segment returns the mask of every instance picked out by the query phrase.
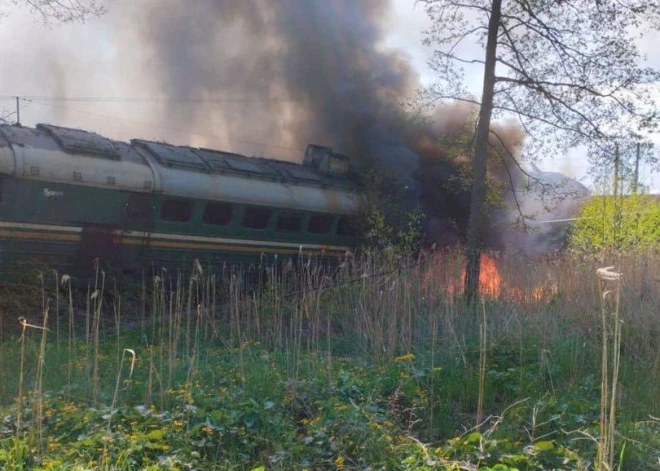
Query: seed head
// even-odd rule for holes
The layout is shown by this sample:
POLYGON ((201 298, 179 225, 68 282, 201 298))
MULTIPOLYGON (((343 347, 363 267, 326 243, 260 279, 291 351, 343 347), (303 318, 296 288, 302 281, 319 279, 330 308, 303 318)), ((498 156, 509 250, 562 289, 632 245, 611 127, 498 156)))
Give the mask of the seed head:
POLYGON ((613 266, 606 267, 597 269, 597 276, 602 279, 608 281, 617 281, 621 278, 622 274, 617 272, 613 272, 612 269, 615 267, 613 266))

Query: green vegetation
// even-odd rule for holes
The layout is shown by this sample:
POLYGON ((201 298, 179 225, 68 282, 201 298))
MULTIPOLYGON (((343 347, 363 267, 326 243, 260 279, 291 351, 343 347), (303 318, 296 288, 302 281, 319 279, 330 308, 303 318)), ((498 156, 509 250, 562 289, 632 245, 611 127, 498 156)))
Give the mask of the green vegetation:
POLYGON ((453 294, 464 263, 459 253, 445 253, 423 264, 393 273, 374 260, 347 261, 333 281, 314 263, 295 272, 272 273, 260 291, 247 291, 234 273, 210 274, 196 263, 193 273, 163 273, 135 291, 120 292, 100 271, 83 295, 72 289, 69 277, 44 276, 41 294, 4 313, 5 340, 0 347, 0 468, 8 470, 286 470, 299 469, 489 470, 606 469, 602 464, 623 470, 660 469, 660 423, 657 412, 660 405, 660 332, 654 315, 660 302, 658 257, 644 255, 651 264, 645 267, 637 257, 616 262, 621 281, 609 271, 595 275, 600 265, 591 260, 532 261, 511 257, 496 260, 501 278, 497 297, 484 298, 478 326, 453 294), (19 329, 14 336, 8 334, 9 321, 19 329))
POLYGON ((571 232, 569 245, 574 249, 581 251, 596 251, 606 249, 616 249, 627 250, 656 248, 660 243, 660 200, 649 195, 630 195, 623 198, 617 198, 610 196, 595 196, 585 203, 576 217, 581 218, 574 222, 571 232))
POLYGON ((409 191, 401 183, 396 176, 371 168, 365 169, 360 181, 364 189, 365 205, 359 218, 359 231, 363 236, 364 250, 380 253, 384 251, 395 258, 407 257, 416 252, 421 247, 422 235, 422 223, 424 216, 422 209, 416 205, 412 207, 409 191))

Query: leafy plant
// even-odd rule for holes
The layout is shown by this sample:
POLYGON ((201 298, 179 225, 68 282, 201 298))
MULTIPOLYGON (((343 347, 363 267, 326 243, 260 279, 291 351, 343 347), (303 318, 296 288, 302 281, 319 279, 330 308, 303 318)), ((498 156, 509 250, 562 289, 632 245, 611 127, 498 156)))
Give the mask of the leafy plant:
POLYGON ((660 201, 649 195, 631 195, 621 198, 610 196, 598 196, 592 198, 582 206, 571 229, 569 244, 573 250, 594 252, 605 249, 617 249, 622 250, 641 249, 660 246, 660 201))

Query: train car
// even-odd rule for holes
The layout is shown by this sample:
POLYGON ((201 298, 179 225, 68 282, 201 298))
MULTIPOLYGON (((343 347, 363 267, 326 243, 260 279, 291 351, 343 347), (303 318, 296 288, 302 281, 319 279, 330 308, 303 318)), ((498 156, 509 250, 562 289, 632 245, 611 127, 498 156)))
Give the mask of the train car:
POLYGON ((360 192, 347 176, 349 159, 325 147, 310 145, 305 152, 303 164, 246 156, 210 149, 187 147, 136 139, 128 143, 115 141, 91 132, 39 123, 35 128, 0 124, 0 275, 4 279, 34 271, 35 267, 51 268, 75 276, 90 275, 97 258, 108 271, 123 275, 188 267, 197 258, 204 266, 224 264, 261 264, 306 256, 330 261, 344 256, 359 242, 354 225, 363 201, 360 192))

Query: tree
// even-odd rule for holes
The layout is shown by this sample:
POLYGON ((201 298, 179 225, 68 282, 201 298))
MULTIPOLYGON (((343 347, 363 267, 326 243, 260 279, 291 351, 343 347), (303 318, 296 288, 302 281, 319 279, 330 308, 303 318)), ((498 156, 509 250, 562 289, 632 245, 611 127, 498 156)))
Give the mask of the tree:
POLYGON ((393 175, 371 167, 364 167, 359 178, 360 186, 364 191, 366 204, 361 215, 357 218, 356 227, 358 232, 364 239, 366 249, 389 254, 395 258, 408 257, 416 253, 421 246, 423 213, 421 209, 412 203, 411 196, 405 189, 404 185, 393 175))
POLYGON ((473 180, 470 218, 467 241, 466 297, 471 302, 477 297, 486 181, 488 140, 492 133, 491 119, 509 115, 515 116, 527 134, 526 151, 530 159, 540 155, 556 155, 576 146, 585 146, 594 164, 612 160, 612 142, 626 143, 640 140, 656 124, 651 85, 660 78, 659 72, 642 65, 643 59, 635 41, 646 31, 660 26, 660 3, 646 0, 415 0, 423 4, 432 24, 423 41, 435 51, 429 65, 439 74, 439 81, 427 90, 433 100, 462 100, 478 104, 480 108, 473 148, 473 180), (480 101, 469 97, 464 86, 464 66, 483 67, 483 87, 480 101))
MULTIPOLYGON (((33 13, 38 15, 44 24, 49 24, 52 22, 62 23, 73 22, 83 22, 90 18, 102 15, 106 11, 103 5, 104 0, 10 0, 8 1, 18 8, 26 7, 33 13)), ((0 15, 4 14, 6 16, 8 12, 0 10, 0 15)), ((0 0, 0 7, 2 4, 2 0, 0 0)))
POLYGON ((643 249, 660 246, 660 200, 656 197, 642 194, 638 195, 634 194, 623 197, 618 201, 616 196, 604 195, 592 198, 581 208, 571 228, 569 240, 569 247, 573 250, 580 252, 592 252, 607 249, 629 250, 638 249, 643 249))

